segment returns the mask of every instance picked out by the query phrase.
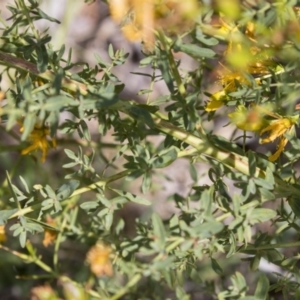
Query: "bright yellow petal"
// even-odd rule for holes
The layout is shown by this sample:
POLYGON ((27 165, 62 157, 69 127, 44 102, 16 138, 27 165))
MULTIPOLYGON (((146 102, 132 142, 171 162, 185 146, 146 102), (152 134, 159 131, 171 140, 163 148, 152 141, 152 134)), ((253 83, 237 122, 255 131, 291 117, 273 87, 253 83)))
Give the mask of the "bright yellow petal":
POLYGON ((283 135, 287 130, 293 126, 293 122, 290 119, 286 118, 282 118, 280 119, 271 121, 270 125, 265 128, 261 130, 260 135, 261 135, 264 133, 269 131, 269 136, 266 138, 262 139, 260 143, 262 144, 274 141, 277 138, 283 135))
POLYGON ((131 22, 129 23, 128 23, 123 26, 122 27, 122 31, 125 37, 130 41, 136 41, 141 39, 142 37, 142 31, 135 23, 131 22))
POLYGON ((130 7, 128 1, 126 0, 111 0, 107 3, 109 3, 110 14, 113 20, 114 20, 117 22, 121 22, 122 20, 126 15, 129 10, 130 7))
POLYGON ((264 115, 258 106, 254 106, 248 109, 245 106, 241 105, 239 105, 235 112, 228 114, 229 118, 230 118, 232 123, 236 125, 239 129, 246 131, 253 131, 253 132, 261 130, 265 123, 264 115))
POLYGON ((279 142, 278 147, 275 153, 268 158, 269 160, 269 161, 273 162, 278 159, 280 155, 283 151, 288 141, 288 139, 284 137, 282 137, 279 142))
POLYGON ((228 98, 224 90, 221 90, 221 91, 214 93, 211 97, 209 101, 206 105, 205 110, 208 111, 214 111, 223 106, 226 101, 228 98))
POLYGON ((38 149, 38 146, 36 144, 32 144, 34 145, 31 145, 28 147, 22 150, 21 153, 23 155, 27 155, 29 153, 34 151, 38 149))

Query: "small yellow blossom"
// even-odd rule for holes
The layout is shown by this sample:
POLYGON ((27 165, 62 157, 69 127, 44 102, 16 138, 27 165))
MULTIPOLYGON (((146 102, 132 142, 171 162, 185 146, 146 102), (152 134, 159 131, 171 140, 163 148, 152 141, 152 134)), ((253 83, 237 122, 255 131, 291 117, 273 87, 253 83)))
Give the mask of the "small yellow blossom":
POLYGON ((294 125, 297 123, 299 116, 283 117, 273 113, 270 110, 270 108, 255 105, 248 108, 242 105, 239 105, 235 112, 231 113, 228 115, 232 123, 236 125, 239 129, 247 131, 258 132, 262 136, 267 132, 268 136, 260 140, 261 144, 272 142, 279 137, 279 141, 276 152, 269 157, 269 161, 273 161, 277 160, 280 155, 283 151, 285 147, 289 140, 283 135, 286 133, 291 134, 294 129, 294 125), (267 120, 266 115, 277 119, 267 120))
MULTIPOLYGON (((219 82, 223 85, 223 89, 213 94, 210 99, 206 105, 205 110, 208 111, 214 111, 223 106, 230 98, 228 94, 237 90, 239 85, 249 85, 251 84, 248 79, 245 78, 241 73, 237 72, 229 72, 227 68, 226 70, 224 67, 224 71, 223 74, 219 76, 219 82)), ((255 79, 255 83, 259 84, 259 80, 255 79)))
POLYGON ((276 152, 269 157, 269 161, 273 161, 277 160, 280 155, 283 151, 285 147, 288 142, 288 139, 283 135, 286 133, 291 134, 294 129, 294 125, 297 123, 298 117, 299 116, 296 116, 292 117, 282 117, 276 120, 272 120, 269 125, 260 131, 260 135, 264 134, 264 133, 268 132, 268 137, 264 138, 259 142, 262 144, 272 142, 277 138, 279 138, 279 141, 276 152))
POLYGON ((213 94, 212 95, 209 101, 206 105, 205 110, 208 111, 214 111, 223 106, 226 101, 228 100, 228 96, 227 96, 225 91, 223 90, 220 91, 213 94))
MULTIPOLYGON (((237 91, 240 85, 252 86, 252 83, 245 74, 249 74, 253 76, 263 76, 270 73, 270 69, 274 71, 281 67, 276 64, 272 59, 272 50, 267 47, 260 48, 255 43, 255 24, 250 22, 247 25, 245 33, 240 32, 237 26, 227 24, 221 18, 220 21, 221 25, 220 31, 227 35, 227 39, 229 39, 228 47, 224 53, 228 62, 227 66, 221 65, 219 72, 219 83, 222 85, 223 89, 212 96, 205 109, 207 111, 213 111, 219 108, 229 100, 229 93, 237 91)), ((254 79, 256 84, 261 84, 261 80, 259 77, 254 79)))
POLYGON ((260 134, 262 134, 266 132, 269 132, 269 136, 268 137, 261 140, 261 144, 266 143, 274 141, 277 138, 281 136, 296 123, 294 119, 290 118, 281 118, 279 119, 270 121, 270 122, 269 126, 261 130, 260 134))
POLYGON ((49 300, 59 299, 58 298, 56 292, 54 291, 50 285, 47 284, 43 286, 37 286, 32 288, 30 292, 30 299, 49 300))
MULTIPOLYGON (((31 145, 26 148, 22 150, 21 154, 24 155, 30 154, 29 153, 37 150, 41 150, 42 154, 41 161, 44 162, 48 153, 50 146, 48 141, 47 138, 50 134, 49 128, 48 128, 43 125, 35 125, 34 129, 33 130, 30 134, 28 139, 31 144, 31 145)), ((52 145, 55 149, 56 145, 56 140, 52 138, 51 141, 52 141, 52 145)), ((25 131, 23 127, 21 127, 20 132, 21 132, 25 131)))
POLYGON ((250 85, 250 82, 239 72, 227 72, 229 71, 225 72, 220 76, 220 81, 224 88, 227 93, 235 91, 238 89, 238 85, 247 84, 245 85, 250 85))
POLYGON ((5 231, 5 227, 6 226, 2 225, 0 227, 0 243, 2 243, 6 241, 7 239, 7 237, 5 231))
POLYGON ((178 30, 183 30, 190 22, 192 20, 199 10, 199 6, 196 0, 184 0, 186 1, 178 0, 109 0, 108 2, 111 15, 113 20, 120 24, 125 37, 130 41, 143 40, 146 48, 151 49, 154 45, 154 31, 162 29, 169 32, 172 31, 178 33, 178 30))
POLYGON ((243 105, 239 105, 236 110, 235 112, 231 113, 228 115, 231 120, 232 123, 236 125, 239 129, 247 131, 251 131, 254 132, 259 131, 265 126, 266 122, 264 115, 265 115, 264 110, 260 108, 261 107, 255 105, 251 107, 248 109, 244 106, 243 105))
POLYGON ((88 251, 86 260, 90 266, 91 271, 97 276, 104 276, 102 275, 112 276, 113 274, 113 269, 110 256, 111 258, 112 251, 111 247, 101 242, 99 242, 88 251))
MULTIPOLYGON (((49 245, 54 244, 52 243, 56 240, 58 233, 58 231, 52 230, 48 228, 45 228, 44 231, 44 238, 42 244, 43 242, 44 247, 48 247, 49 245)), ((57 226, 56 221, 49 216, 48 215, 45 222, 51 226, 57 226)))

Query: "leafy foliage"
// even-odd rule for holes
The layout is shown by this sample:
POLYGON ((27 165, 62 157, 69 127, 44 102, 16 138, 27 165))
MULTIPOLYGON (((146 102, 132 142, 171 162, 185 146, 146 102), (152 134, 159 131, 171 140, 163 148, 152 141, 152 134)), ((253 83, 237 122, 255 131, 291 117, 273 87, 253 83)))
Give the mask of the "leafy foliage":
POLYGON ((38 278, 40 287, 27 287, 37 298, 46 291, 54 299, 117 299, 295 299, 299 296, 299 198, 300 194, 298 167, 300 144, 296 135, 299 122, 299 54, 300 10, 295 1, 230 1, 230 10, 221 0, 212 2, 182 1, 124 1, 126 7, 116 6, 116 1, 108 1, 112 17, 123 29, 124 35, 131 40, 142 40, 143 56, 139 67, 151 69, 152 73, 135 71, 131 76, 144 76, 150 80, 149 88, 139 90, 145 101, 123 98, 124 85, 115 74, 115 67, 123 68, 129 54, 110 45, 107 50, 109 62, 95 54, 96 66, 73 62, 71 49, 67 55, 65 46, 54 50, 48 31, 38 31, 36 20, 60 23, 40 9, 40 0, 16 0, 8 6, 11 16, 7 23, 1 19, 0 56, 1 78, 10 87, 1 91, 1 160, 7 175, 1 186, 0 215, 0 248, 10 259, 7 264, 18 265, 17 258, 33 267, 24 276, 16 271, 15 275, 33 282, 38 278), (166 217, 155 206, 155 193, 168 179, 168 169, 183 159, 188 162, 191 183, 185 187, 186 193, 171 192, 165 205, 174 206, 174 213, 166 217), (215 130, 215 125, 225 119, 234 129, 228 140, 215 130), (157 96, 153 93, 158 82, 165 83, 167 94, 157 96), (127 209, 140 209, 138 218, 126 217, 127 209), (193 61, 193 69, 185 71, 183 63, 184 57, 193 61), (258 145, 275 144, 276 149, 263 147, 258 145), (275 271, 265 267, 267 261, 275 271), (96 124, 97 132, 89 125, 96 124), (14 144, 8 142, 12 137, 14 144))

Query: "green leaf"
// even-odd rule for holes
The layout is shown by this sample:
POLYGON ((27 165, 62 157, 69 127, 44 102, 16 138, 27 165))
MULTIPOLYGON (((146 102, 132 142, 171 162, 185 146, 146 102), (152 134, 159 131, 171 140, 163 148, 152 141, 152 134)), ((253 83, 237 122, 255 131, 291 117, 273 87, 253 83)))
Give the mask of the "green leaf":
POLYGON ((292 196, 288 198, 287 197, 288 202, 290 205, 292 210, 297 217, 300 218, 300 201, 298 197, 294 197, 292 196))
POLYGON ((10 217, 11 216, 18 211, 17 207, 16 209, 2 210, 0 212, 0 225, 4 225, 6 222, 10 217))
POLYGON ((89 93, 87 97, 84 100, 82 104, 82 108, 88 110, 93 109, 100 110, 104 108, 107 108, 117 103, 119 99, 117 92, 115 90, 115 85, 111 83, 110 83, 106 85, 102 85, 100 89, 93 88, 95 89, 89 88, 89 93))
MULTIPOLYGON (((160 70, 162 74, 162 76, 169 90, 173 95, 174 91, 174 86, 173 79, 170 73, 169 62, 168 55, 166 51, 162 50, 161 49, 159 53, 157 53, 158 57, 157 63, 160 70)), ((170 53, 169 55, 171 55, 170 53)))
POLYGON ((250 267, 252 271, 256 271, 258 268, 260 263, 261 257, 259 254, 256 254, 252 259, 251 257, 250 266, 250 267))
POLYGON ((148 172, 146 172, 143 177, 142 186, 142 191, 144 194, 149 191, 149 190, 151 186, 152 180, 152 175, 150 171, 148 172))
POLYGON ((91 141, 91 137, 89 129, 85 121, 84 120, 80 120, 79 125, 80 123, 80 129, 82 130, 78 130, 78 132, 81 138, 82 138, 88 141, 91 141))
POLYGON ((61 201, 62 200, 69 198, 77 188, 79 186, 80 182, 77 180, 70 180, 70 181, 62 185, 57 191, 56 198, 61 201))
POLYGON ((27 232, 25 231, 23 231, 19 236, 19 241, 22 248, 24 248, 26 243, 27 232))
POLYGON ((112 212, 110 212, 106 214, 104 218, 105 223, 103 224, 105 224, 105 228, 106 230, 110 230, 111 227, 113 222, 113 216, 112 212))
POLYGON ((38 7, 37 11, 41 18, 42 19, 46 19, 46 20, 60 24, 61 22, 58 20, 52 17, 51 17, 44 12, 40 9, 38 7))
POLYGON ((215 259, 211 257, 211 262, 212 268, 218 275, 222 275, 223 274, 223 270, 215 259))
POLYGON ((273 173, 270 167, 267 167, 266 172, 266 179, 268 182, 272 187, 273 189, 275 182, 275 181, 273 173))
POLYGON ((115 189, 111 189, 119 195, 126 198, 127 199, 132 202, 133 202, 144 205, 150 205, 152 204, 151 201, 148 200, 140 196, 138 196, 134 194, 128 192, 115 189))
POLYGON ((214 46, 218 44, 219 44, 219 43, 218 39, 214 38, 215 37, 211 37, 205 36, 197 27, 196 31, 196 35, 195 36, 197 40, 208 46, 214 46))
POLYGON ((49 197, 50 198, 54 200, 56 200, 56 194, 54 190, 48 185, 46 185, 44 189, 45 189, 46 192, 49 197))
POLYGON ((30 114, 27 114, 24 120, 23 125, 24 130, 22 134, 21 139, 23 141, 27 139, 29 135, 32 131, 34 128, 36 121, 36 115, 32 113, 28 113, 30 114))
POLYGON ((143 107, 141 106, 132 106, 129 108, 129 112, 134 118, 139 120, 146 124, 151 128, 154 128, 154 123, 151 115, 150 112, 143 107))
POLYGON ((152 167, 155 168, 161 168, 165 167, 169 165, 177 159, 177 157, 178 149, 174 147, 171 146, 169 149, 165 149, 160 152, 157 156, 152 163, 152 167))
POLYGON ((89 201, 85 202, 81 204, 80 203, 80 208, 82 208, 82 209, 87 211, 97 208, 99 205, 99 203, 95 201, 89 201))
MULTIPOLYGON (((198 234, 202 237, 200 238, 208 238, 220 232, 224 228, 224 224, 220 222, 218 222, 214 220, 210 220, 206 222, 204 222, 201 220, 194 220, 190 225, 189 232, 193 231, 193 234, 198 234)), ((180 227, 182 225, 181 221, 180 223, 180 227)))
POLYGON ((114 58, 114 52, 112 44, 109 44, 108 50, 108 54, 111 59, 113 60, 114 58))
POLYGON ((251 214, 251 220, 250 222, 252 225, 256 223, 261 223, 269 220, 273 218, 277 215, 276 211, 272 210, 273 209, 261 208, 257 208, 253 210, 251 214))
POLYGON ((64 149, 64 150, 66 154, 70 159, 77 160, 77 157, 74 152, 68 149, 64 149))
POLYGON ((100 66, 100 67, 105 68, 109 67, 111 65, 108 63, 103 61, 100 56, 96 53, 94 56, 97 62, 100 66))
POLYGON ((63 107, 74 106, 78 106, 78 102, 75 102, 74 99, 71 98, 64 95, 58 95, 50 97, 46 100, 46 103, 41 107, 47 111, 58 111, 62 109, 63 107))
POLYGON ((254 176, 256 169, 256 158, 254 153, 250 150, 248 152, 249 171, 249 175, 252 177, 254 176))
POLYGON ((25 227, 26 230, 32 232, 43 232, 44 230, 42 226, 38 224, 36 224, 32 222, 28 222, 25 227))
POLYGON ((40 225, 44 228, 54 231, 59 232, 59 229, 56 228, 48 224, 49 223, 42 222, 38 220, 30 218, 27 217, 28 220, 32 222, 40 225))
POLYGON ((165 245, 166 235, 165 229, 162 221, 160 216, 157 214, 155 212, 152 216, 153 231, 155 236, 154 238, 156 242, 157 240, 159 241, 159 245, 162 247, 165 245))
POLYGON ((173 48, 175 52, 183 52, 196 59, 211 58, 212 58, 215 56, 215 52, 212 50, 208 48, 206 48, 200 47, 194 44, 183 44, 181 39, 178 39, 175 43, 173 47, 173 48))
POLYGON ((189 169, 191 177, 195 183, 198 181, 198 172, 194 164, 190 164, 190 165, 189 169))
POLYGON ((266 275, 265 274, 261 274, 258 280, 257 286, 254 295, 256 300, 263 300, 267 299, 270 283, 269 285, 269 281, 266 275))
POLYGON ((263 202, 271 200, 276 199, 276 196, 270 191, 264 188, 259 188, 259 190, 261 197, 261 201, 263 201, 263 202))
POLYGON ((238 216, 232 221, 231 221, 228 227, 229 230, 233 230, 235 228, 244 221, 244 218, 242 216, 238 216))
POLYGON ((48 60, 49 62, 47 50, 44 44, 40 46, 36 47, 37 59, 37 68, 40 73, 42 73, 46 71, 48 66, 48 60))

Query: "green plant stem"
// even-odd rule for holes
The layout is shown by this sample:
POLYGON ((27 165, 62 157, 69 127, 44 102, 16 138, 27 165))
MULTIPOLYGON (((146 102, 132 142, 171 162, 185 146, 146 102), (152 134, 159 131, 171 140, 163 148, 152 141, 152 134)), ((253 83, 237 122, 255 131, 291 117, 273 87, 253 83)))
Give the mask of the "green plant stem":
POLYGON ((29 25, 37 41, 41 40, 40 39, 39 33, 38 32, 33 23, 32 19, 30 15, 30 12, 27 7, 24 1, 25 0, 23 0, 19 1, 19 2, 22 8, 23 13, 25 14, 28 21, 29 21, 29 25))
MULTIPOLYGON (((157 129, 182 141, 192 146, 197 149, 199 154, 213 158, 230 168, 238 171, 246 175, 250 176, 248 158, 231 152, 226 152, 214 145, 204 136, 198 137, 179 128, 160 118, 158 118, 153 115, 153 120, 155 124, 157 129)), ((274 190, 282 197, 287 197, 293 194, 299 196, 300 196, 300 190, 298 186, 291 185, 283 180, 279 177, 274 174, 275 185, 274 190)), ((266 172, 257 167, 252 177, 257 178, 266 178, 266 172)))
MULTIPOLYGON (((249 175, 249 170, 248 159, 239 155, 232 153, 225 152, 220 149, 212 144, 208 139, 198 137, 179 128, 157 117, 153 117, 153 120, 156 126, 159 130, 180 140, 192 146, 197 149, 199 154, 202 154, 214 158, 228 166, 237 170, 244 174, 249 175)), ((253 177, 265 178, 265 172, 258 168, 257 167, 253 177)))
POLYGON ((267 250, 279 248, 283 248, 298 247, 300 246, 300 241, 296 241, 298 242, 283 243, 271 244, 265 244, 257 246, 251 245, 250 246, 248 245, 239 249, 238 252, 256 251, 265 250, 267 250))
POLYGON ((50 267, 43 262, 37 257, 36 256, 34 257, 19 252, 11 249, 7 247, 0 244, 0 249, 2 249, 12 254, 29 263, 34 263, 48 273, 49 273, 53 276, 51 277, 56 277, 57 275, 50 267))
MULTIPOLYGON (((54 81, 55 77, 54 73, 48 70, 46 72, 40 73, 38 71, 36 66, 32 63, 4 52, 0 50, 0 63, 5 66, 23 71, 28 72, 37 77, 47 81, 52 82, 54 81)), ((68 79, 69 78, 65 78, 62 80, 62 84, 63 88, 74 92, 79 92, 83 95, 87 95, 87 86, 74 80, 68 79)))
MULTIPOLYGON (((70 200, 70 199, 76 196, 86 192, 100 188, 105 187, 105 185, 111 182, 115 181, 124 177, 130 174, 131 170, 126 170, 121 172, 120 172, 109 177, 103 179, 86 187, 81 188, 76 190, 66 199, 61 201, 61 205, 68 204, 70 200)), ((25 215, 37 210, 41 208, 42 206, 42 201, 38 203, 33 205, 19 210, 11 216, 8 218, 11 219, 25 215)))
POLYGON ((129 289, 134 286, 139 282, 142 277, 142 275, 140 274, 136 274, 136 275, 132 277, 130 281, 128 282, 124 288, 120 289, 120 291, 110 298, 108 299, 111 300, 115 300, 119 299, 128 292, 129 289))
POLYGON ((166 51, 169 53, 168 58, 172 73, 176 82, 177 86, 179 92, 182 97, 186 97, 186 90, 181 78, 172 52, 171 53, 170 45, 167 40, 165 35, 161 32, 160 31, 157 35, 159 38, 166 51))
POLYGON ((64 215, 63 221, 60 227, 60 230, 58 234, 55 242, 53 258, 53 265, 56 272, 58 272, 58 255, 59 247, 62 241, 64 230, 66 226, 67 220, 67 212, 70 208, 70 205, 68 205, 64 210, 62 214, 63 217, 64 215))

